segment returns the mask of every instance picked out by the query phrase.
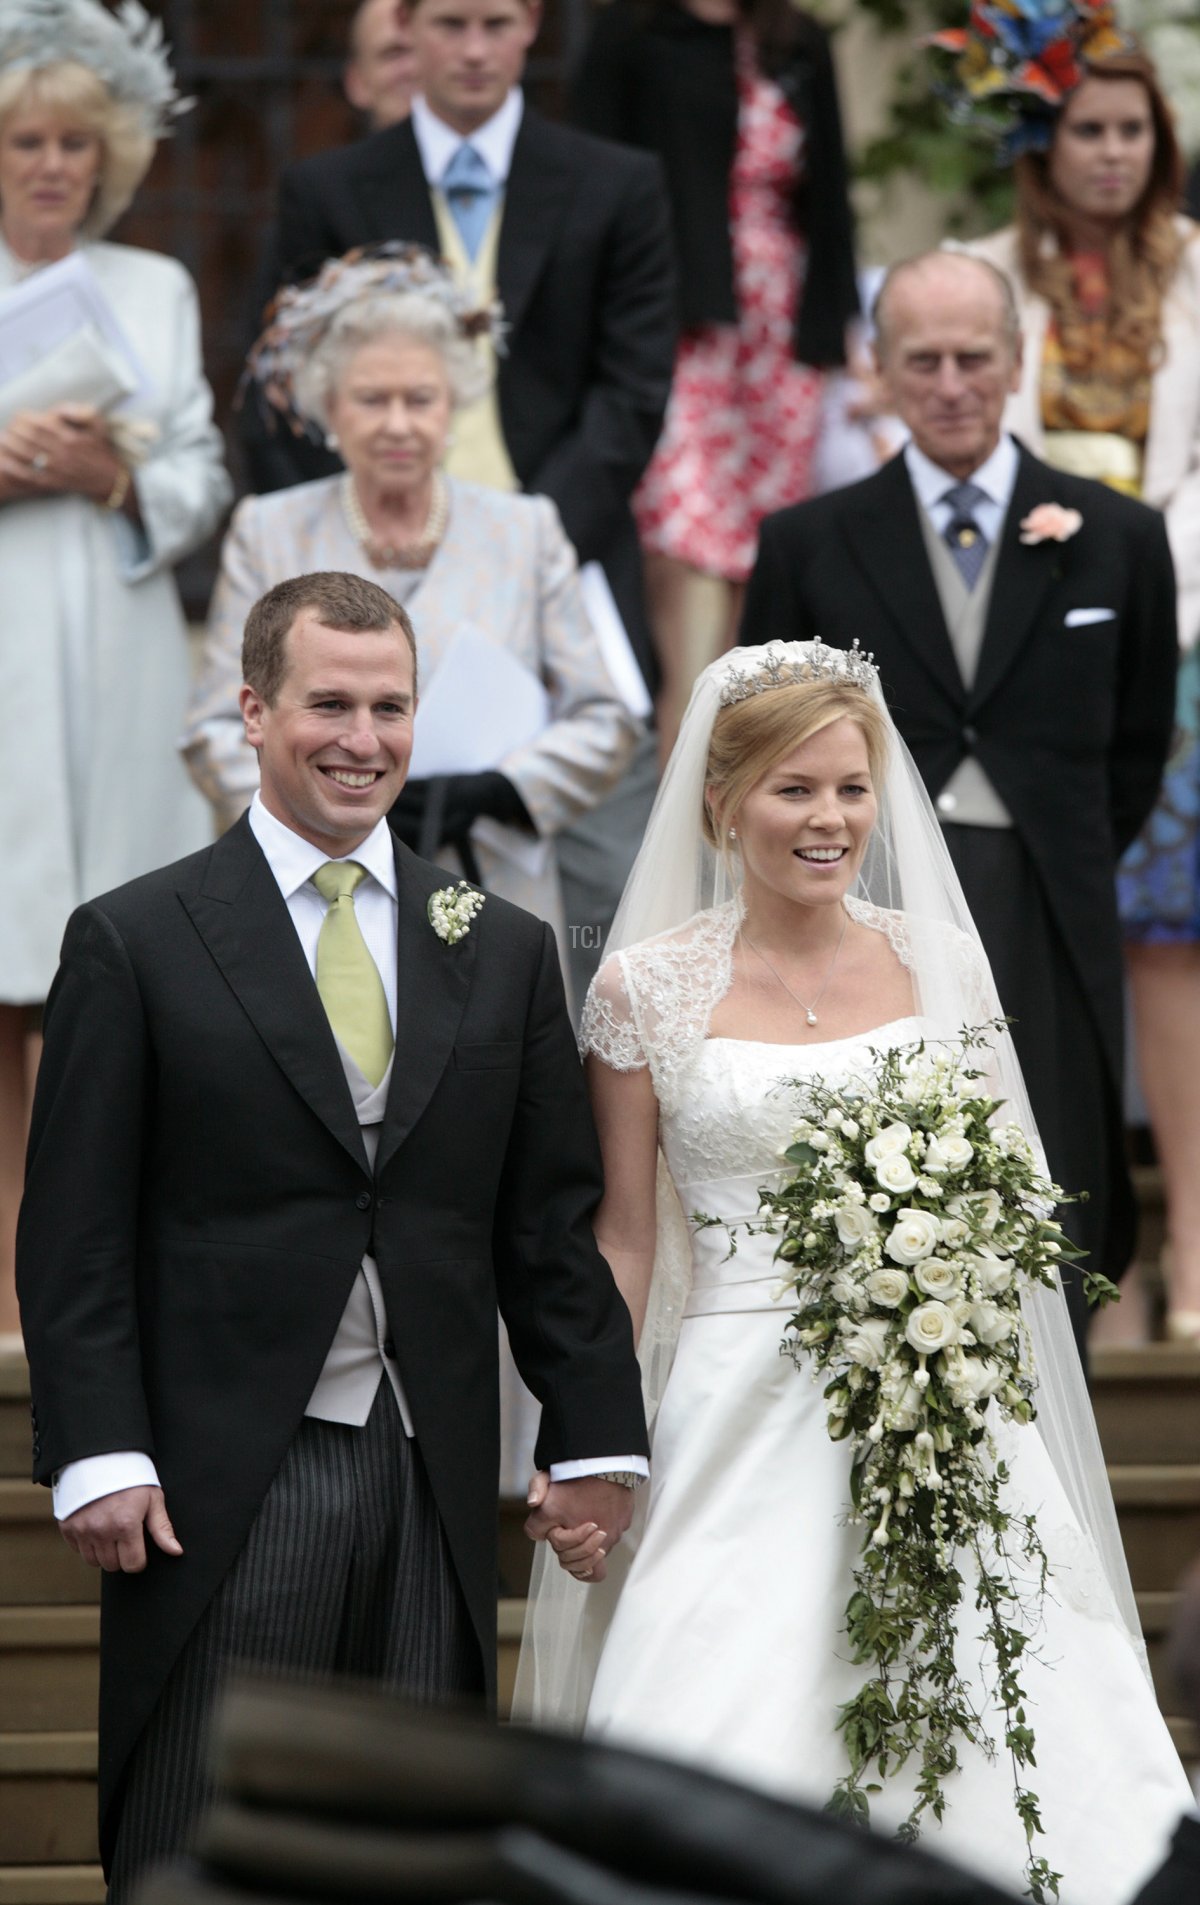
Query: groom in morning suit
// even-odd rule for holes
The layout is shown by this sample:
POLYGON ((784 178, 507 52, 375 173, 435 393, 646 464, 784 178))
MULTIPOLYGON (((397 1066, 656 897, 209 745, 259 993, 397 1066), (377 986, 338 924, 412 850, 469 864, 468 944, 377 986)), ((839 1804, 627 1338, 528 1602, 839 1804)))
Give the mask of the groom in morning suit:
POLYGON ((62 1533, 86 1560, 103 1567, 100 1735, 101 1846, 116 1901, 149 1863, 177 1851, 207 1795, 203 1750, 210 1709, 228 1665, 358 1674, 425 1699, 494 1691, 498 1432, 496 1308, 502 1311, 521 1372, 544 1406, 537 1462, 554 1480, 529 1532, 592 1521, 619 1540, 647 1448, 629 1317, 590 1232, 601 1172, 549 927, 493 896, 455 940, 429 903, 446 878, 394 840, 384 818, 407 773, 416 703, 416 649, 404 611, 370 581, 328 573, 280 583, 247 618, 242 705, 248 736, 260 754, 261 790, 249 814, 212 847, 81 907, 70 921, 47 1011, 17 1257, 33 1401, 35 1479, 53 1487, 62 1533))
MULTIPOLYGON (((1156 798, 1172 726, 1176 659, 1175 596, 1172 562, 1161 514, 1095 483, 1056 472, 1001 432, 1005 399, 1019 382, 1021 341, 1008 281, 989 265, 961 254, 935 252, 892 269, 876 303, 877 358, 891 402, 913 440, 872 478, 768 518, 745 604, 742 641, 814 638, 873 651, 892 715, 926 783, 996 978, 1054 1178, 1090 1200, 1063 1210, 1065 1228, 1090 1252, 1090 1266, 1119 1277, 1133 1249, 1135 1208, 1124 1156, 1122 964, 1114 881, 1117 859, 1138 833, 1156 798)), ((1078 1279, 1065 1277, 1078 1333, 1085 1319, 1078 1279)))

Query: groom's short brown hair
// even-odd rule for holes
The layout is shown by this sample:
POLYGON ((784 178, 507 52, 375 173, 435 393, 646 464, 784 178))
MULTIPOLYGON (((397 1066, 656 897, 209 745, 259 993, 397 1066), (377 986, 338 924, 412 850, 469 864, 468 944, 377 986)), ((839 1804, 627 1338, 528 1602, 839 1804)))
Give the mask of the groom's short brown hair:
POLYGON ((412 659, 414 697, 417 689, 417 649, 412 625, 403 607, 380 585, 348 572, 317 572, 284 580, 267 591, 252 607, 246 619, 242 649, 243 679, 268 707, 274 705, 287 671, 286 638, 302 611, 311 611, 325 627, 340 631, 375 632, 397 627, 405 637, 412 659))

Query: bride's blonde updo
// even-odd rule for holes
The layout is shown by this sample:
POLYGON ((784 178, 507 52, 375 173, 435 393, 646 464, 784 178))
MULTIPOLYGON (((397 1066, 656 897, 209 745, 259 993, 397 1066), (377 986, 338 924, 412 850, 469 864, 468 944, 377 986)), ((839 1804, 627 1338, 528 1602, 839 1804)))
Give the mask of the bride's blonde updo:
POLYGON ((727 836, 726 817, 735 812, 749 791, 782 759, 822 729, 845 717, 855 722, 864 734, 871 777, 878 791, 887 769, 888 738, 886 717, 865 689, 850 680, 828 678, 792 683, 746 697, 720 709, 713 723, 708 757, 702 826, 707 843, 722 851, 727 836))

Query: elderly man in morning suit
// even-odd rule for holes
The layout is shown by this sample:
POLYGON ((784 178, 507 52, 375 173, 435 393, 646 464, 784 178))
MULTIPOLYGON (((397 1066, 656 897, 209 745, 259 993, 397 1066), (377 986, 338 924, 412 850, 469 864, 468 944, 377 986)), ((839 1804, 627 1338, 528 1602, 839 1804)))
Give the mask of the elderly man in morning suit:
MULTIPOLYGON (((1114 886, 1115 863, 1153 806, 1171 732, 1176 637, 1173 570, 1161 515, 1098 484, 1059 473, 1036 460, 1000 429, 1005 400, 1019 373, 1021 343, 1007 280, 979 259, 936 251, 892 269, 876 303, 879 366, 893 407, 912 433, 909 445, 873 477, 767 519, 745 609, 743 641, 812 637, 873 650, 896 722, 924 777, 998 981, 1054 1177, 1089 1200, 1067 1209, 1067 1227, 1098 1268, 1119 1276, 1132 1250, 1135 1216, 1122 1135, 1122 968, 1114 886)), ((1078 1329, 1082 1332, 1082 1294, 1068 1274, 1078 1329)))

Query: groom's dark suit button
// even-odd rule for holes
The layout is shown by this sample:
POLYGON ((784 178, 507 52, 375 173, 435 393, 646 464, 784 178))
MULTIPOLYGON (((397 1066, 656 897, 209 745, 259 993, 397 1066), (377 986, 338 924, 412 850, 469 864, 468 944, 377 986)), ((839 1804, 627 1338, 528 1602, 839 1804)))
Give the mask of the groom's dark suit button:
POLYGON ((370 1208, 373 1200, 370 1193, 364 1191, 359 1194, 356 1199, 356 1206, 361 1211, 365 1211, 370 1208))
POLYGON ((962 730, 962 741, 968 749, 974 749, 978 740, 978 733, 974 725, 966 724, 962 730))
POLYGON ((384 1339, 383 1348, 385 1356, 394 1361, 397 1353, 394 1339, 390 1334, 384 1339))

